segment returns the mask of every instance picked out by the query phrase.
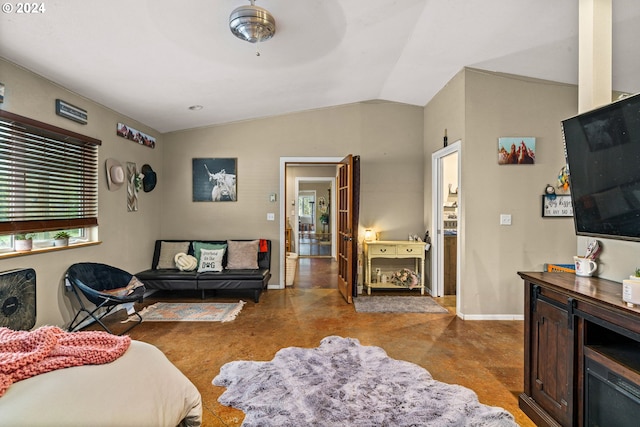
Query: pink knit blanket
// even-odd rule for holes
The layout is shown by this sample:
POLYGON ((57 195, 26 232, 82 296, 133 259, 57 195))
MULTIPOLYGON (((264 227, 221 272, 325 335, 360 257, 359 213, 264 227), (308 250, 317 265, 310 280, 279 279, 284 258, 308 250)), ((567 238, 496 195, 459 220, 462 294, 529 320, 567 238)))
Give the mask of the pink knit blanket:
POLYGON ((16 331, 0 326, 0 398, 13 383, 43 373, 58 369, 89 364, 105 364, 113 361, 125 353, 132 339, 128 336, 115 336, 106 332, 92 331, 70 333, 54 326, 45 326, 32 331, 16 331))

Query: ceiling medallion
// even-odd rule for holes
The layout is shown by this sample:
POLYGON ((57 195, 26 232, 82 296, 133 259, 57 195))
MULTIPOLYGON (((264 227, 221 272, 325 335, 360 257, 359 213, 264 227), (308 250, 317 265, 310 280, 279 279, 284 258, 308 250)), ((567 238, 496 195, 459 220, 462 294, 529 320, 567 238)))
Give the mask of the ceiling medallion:
MULTIPOLYGON (((229 25, 231 30, 234 35, 242 40, 252 43, 257 43, 268 40, 275 34, 276 24, 274 17, 266 10, 255 5, 255 0, 250 0, 251 5, 237 7, 231 14, 229 20, 229 25)), ((258 51, 256 56, 260 56, 258 51)))

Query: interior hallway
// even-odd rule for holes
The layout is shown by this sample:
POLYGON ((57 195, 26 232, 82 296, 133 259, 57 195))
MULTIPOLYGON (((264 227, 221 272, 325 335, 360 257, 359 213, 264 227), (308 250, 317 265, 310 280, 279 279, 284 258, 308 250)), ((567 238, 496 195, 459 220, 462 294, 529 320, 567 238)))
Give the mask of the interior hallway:
MULTIPOLYGON (((129 332, 131 338, 155 344, 194 383, 203 396, 203 426, 240 426, 244 416, 241 411, 220 405, 216 400, 225 389, 210 384, 223 364, 236 360, 270 361, 279 349, 290 346, 317 347, 323 337, 333 335, 357 338, 362 345, 380 346, 393 358, 413 362, 427 369, 436 380, 463 385, 472 389, 478 394, 481 403, 503 407, 512 413, 521 426, 535 425, 518 409, 517 396, 523 389, 523 321, 463 321, 454 316, 455 298, 438 298, 439 302, 450 310, 450 314, 392 313, 356 313, 353 306, 345 303, 336 287, 336 263, 330 259, 300 259, 298 275, 293 287, 266 291, 258 304, 245 296, 207 296, 206 302, 237 302, 239 298, 248 301, 237 319, 229 323, 166 322, 145 322, 129 332)), ((158 293, 146 299, 142 305, 149 305, 159 300, 201 302, 199 293, 158 293)), ((128 326, 109 322, 117 332, 128 326)), ((124 310, 111 316, 124 319, 124 310)))

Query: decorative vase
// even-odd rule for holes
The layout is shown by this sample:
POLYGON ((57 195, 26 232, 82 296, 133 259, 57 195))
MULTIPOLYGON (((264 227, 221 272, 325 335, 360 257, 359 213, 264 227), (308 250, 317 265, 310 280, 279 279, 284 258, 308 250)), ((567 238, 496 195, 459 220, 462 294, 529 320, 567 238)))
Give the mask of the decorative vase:
POLYGON ((32 250, 32 239, 28 239, 26 240, 15 240, 15 251, 18 252, 27 252, 32 250))

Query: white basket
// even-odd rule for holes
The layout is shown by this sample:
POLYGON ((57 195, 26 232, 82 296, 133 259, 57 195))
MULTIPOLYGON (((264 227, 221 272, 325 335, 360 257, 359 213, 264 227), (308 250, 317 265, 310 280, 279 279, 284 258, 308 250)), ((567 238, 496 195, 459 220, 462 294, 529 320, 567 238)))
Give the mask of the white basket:
POLYGON ((298 253, 288 252, 286 256, 286 260, 285 264, 286 270, 286 286, 293 286, 297 265, 298 253))

